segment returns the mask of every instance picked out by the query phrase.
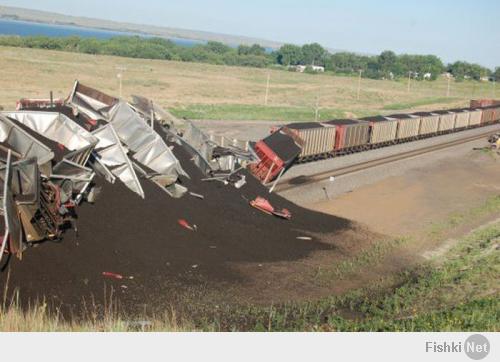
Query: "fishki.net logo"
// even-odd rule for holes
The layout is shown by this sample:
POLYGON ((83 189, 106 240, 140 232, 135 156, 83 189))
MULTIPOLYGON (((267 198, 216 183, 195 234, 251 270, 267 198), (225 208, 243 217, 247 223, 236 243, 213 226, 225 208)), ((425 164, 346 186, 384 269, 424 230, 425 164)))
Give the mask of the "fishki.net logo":
POLYGON ((444 341, 439 342, 435 341, 426 341, 425 346, 425 351, 428 353, 464 353, 473 360, 482 360, 490 353, 490 342, 486 337, 480 334, 475 334, 470 336, 464 341, 444 341))

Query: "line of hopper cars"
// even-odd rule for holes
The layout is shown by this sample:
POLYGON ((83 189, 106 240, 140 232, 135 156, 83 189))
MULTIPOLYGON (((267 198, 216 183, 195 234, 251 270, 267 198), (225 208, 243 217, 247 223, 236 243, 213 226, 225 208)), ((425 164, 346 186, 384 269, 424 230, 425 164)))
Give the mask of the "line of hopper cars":
POLYGON ((471 108, 464 108, 405 114, 395 114, 384 116, 379 115, 355 119, 339 119, 322 122, 292 123, 272 130, 272 134, 254 145, 254 150, 261 160, 258 164, 251 166, 252 172, 265 183, 271 181, 277 177, 294 162, 307 162, 389 145, 420 139, 500 122, 500 101, 487 100, 471 101, 471 108))

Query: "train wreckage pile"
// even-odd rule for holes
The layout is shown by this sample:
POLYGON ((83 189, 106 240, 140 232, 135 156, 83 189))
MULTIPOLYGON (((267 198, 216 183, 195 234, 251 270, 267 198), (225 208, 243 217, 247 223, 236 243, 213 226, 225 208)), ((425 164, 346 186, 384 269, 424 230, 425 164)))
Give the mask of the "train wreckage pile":
POLYGON ((0 280, 6 281, 5 271, 10 269, 9 281, 11 288, 20 288, 25 297, 32 299, 51 296, 61 303, 76 306, 86 297, 102 298, 103 280, 116 281, 128 293, 142 293, 149 298, 156 293, 163 296, 170 276, 183 281, 192 281, 194 270, 211 280, 230 280, 240 278, 228 265, 232 262, 257 262, 295 260, 306 256, 313 250, 333 248, 314 236, 351 228, 349 221, 303 209, 272 193, 248 172, 246 166, 258 162, 258 156, 251 151, 232 146, 220 147, 187 120, 179 123, 151 101, 136 95, 129 103, 76 82, 67 100, 20 100, 16 111, 0 113, 0 176, 4 233, 1 242, 0 280))
POLYGON ((185 121, 186 128, 181 135, 166 128, 161 129, 152 103, 140 97, 133 97, 138 104, 134 106, 76 82, 71 94, 66 103, 40 100, 18 102, 18 111, 4 112, 0 115, 0 129, 2 160, 1 175, 3 195, 2 200, 5 227, 0 256, 7 252, 20 256, 29 245, 40 241, 60 239, 63 231, 72 227, 76 207, 84 200, 93 203, 100 191, 93 179, 98 176, 113 184, 118 179, 132 191, 144 199, 145 195, 138 177, 143 177, 151 181, 173 198, 183 197, 189 190, 179 183, 179 176, 189 177, 167 143, 167 139, 182 146, 192 156, 192 160, 205 176, 205 180, 215 180, 241 187, 246 183, 245 175, 239 175, 235 167, 254 158, 251 153, 240 149, 219 147, 214 144, 191 123, 185 121))

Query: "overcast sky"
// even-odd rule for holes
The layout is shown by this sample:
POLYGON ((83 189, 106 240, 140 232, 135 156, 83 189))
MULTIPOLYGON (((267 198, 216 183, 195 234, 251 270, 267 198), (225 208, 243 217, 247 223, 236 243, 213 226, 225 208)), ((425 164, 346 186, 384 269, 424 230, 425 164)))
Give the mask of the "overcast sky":
POLYGON ((79 1, 57 0, 0 0, 0 5, 17 6, 66 14, 145 24, 174 27, 256 37, 299 44, 311 42, 317 42, 327 47, 376 54, 388 48, 398 53, 436 54, 446 62, 457 60, 476 62, 492 68, 500 65, 500 0, 398 0, 296 0, 254 0, 250 1, 210 0, 184 0, 180 1, 158 0, 89 0, 79 1))

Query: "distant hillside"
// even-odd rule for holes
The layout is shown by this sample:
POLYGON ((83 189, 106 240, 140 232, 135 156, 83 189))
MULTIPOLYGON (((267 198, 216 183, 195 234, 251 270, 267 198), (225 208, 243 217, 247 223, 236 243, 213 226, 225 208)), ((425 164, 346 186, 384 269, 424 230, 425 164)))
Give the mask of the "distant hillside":
POLYGON ((218 41, 230 45, 240 45, 238 44, 250 45, 256 43, 269 48, 279 48, 283 43, 262 39, 201 31, 139 24, 120 22, 91 18, 71 16, 69 15, 14 7, 0 6, 0 18, 6 18, 10 19, 52 24, 69 25, 116 31, 122 31, 149 34, 167 38, 178 38, 194 40, 213 41, 218 41))

